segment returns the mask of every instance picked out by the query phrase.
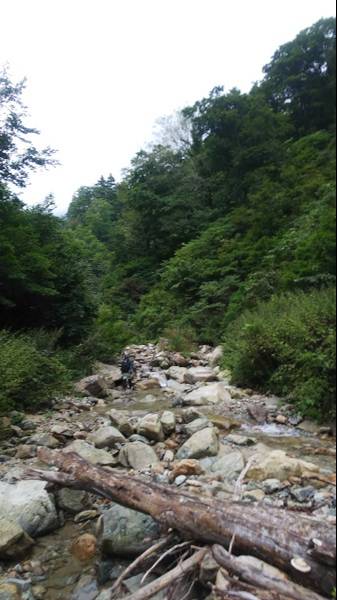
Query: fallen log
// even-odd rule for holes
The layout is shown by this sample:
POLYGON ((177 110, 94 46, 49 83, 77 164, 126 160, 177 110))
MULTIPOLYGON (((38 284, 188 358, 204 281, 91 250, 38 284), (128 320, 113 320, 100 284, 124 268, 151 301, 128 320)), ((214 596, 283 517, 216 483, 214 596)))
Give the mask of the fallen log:
POLYGON ((58 467, 60 472, 29 470, 24 478, 44 480, 65 487, 84 490, 95 493, 137 511, 150 515, 161 524, 165 531, 173 529, 186 539, 198 541, 208 544, 219 544, 228 548, 235 535, 235 545, 233 551, 237 554, 242 553, 254 556, 284 571, 298 584, 329 596, 336 583, 336 574, 332 562, 336 563, 336 529, 329 524, 299 515, 276 509, 208 498, 183 493, 175 488, 153 483, 141 478, 94 466, 73 453, 55 452, 42 448, 39 452, 39 459, 47 464, 58 467), (312 552, 314 540, 320 540, 325 550, 318 557, 312 552), (305 568, 300 570, 292 565, 301 558, 305 568))
POLYGON ((222 546, 216 545, 213 548, 213 555, 218 564, 238 576, 244 581, 257 587, 272 592, 276 592, 282 596, 286 597, 293 600, 323 600, 322 596, 292 582, 281 579, 275 576, 272 576, 248 564, 245 564, 237 558, 230 555, 222 546))

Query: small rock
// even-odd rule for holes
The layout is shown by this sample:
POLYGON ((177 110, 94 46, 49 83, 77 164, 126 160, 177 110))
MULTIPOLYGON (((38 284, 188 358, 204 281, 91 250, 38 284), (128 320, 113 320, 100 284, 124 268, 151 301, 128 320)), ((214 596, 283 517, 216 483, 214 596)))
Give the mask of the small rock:
POLYGON ((257 443, 256 439, 247 437, 245 436, 235 435, 234 434, 227 436, 225 439, 226 442, 239 446, 245 447, 246 446, 253 446, 257 443))
POLYGON ((242 472, 245 466, 245 462, 241 452, 236 451, 218 458, 212 465, 210 471, 215 474, 220 475, 225 479, 229 481, 236 479, 238 475, 242 472))
POLYGON ((145 391, 153 389, 160 389, 161 385, 160 386, 160 381, 157 379, 146 379, 148 380, 144 380, 137 382, 136 386, 136 390, 143 391, 145 391))
POLYGON ((74 521, 76 524, 87 521, 97 518, 98 514, 96 510, 86 510, 88 511, 83 511, 76 515, 74 519, 74 521))
POLYGON ((288 422, 288 417, 280 414, 276 418, 276 422, 281 425, 286 425, 288 422))
POLYGON ((292 488, 290 491, 291 495, 297 502, 301 503, 305 503, 309 502, 314 499, 316 492, 315 488, 311 487, 313 486, 307 486, 309 487, 301 488, 292 488))
POLYGON ((107 452, 103 450, 98 449, 91 445, 81 440, 77 440, 65 448, 64 452, 74 452, 78 454, 84 459, 94 465, 111 466, 115 466, 118 462, 116 458, 107 452))
POLYGON ((181 486, 187 481, 187 477, 183 475, 181 475, 176 478, 174 483, 175 483, 176 486, 181 486))
POLYGON ((73 490, 64 488, 58 491, 57 495, 57 499, 58 505, 61 509, 73 514, 79 513, 86 507, 90 504, 90 499, 89 494, 83 491, 77 490, 73 490))
POLYGON ((201 475, 203 471, 199 462, 200 461, 190 459, 186 459, 176 463, 173 465, 172 476, 173 481, 180 476, 190 476, 201 475))
POLYGON ((263 488, 266 494, 271 495, 281 491, 284 489, 284 484, 280 481, 277 479, 268 479, 270 480, 265 480, 263 483, 263 488))
POLYGON ((298 427, 300 430, 306 433, 310 434, 315 435, 319 434, 320 430, 320 426, 316 423, 312 421, 308 420, 304 420, 298 427))
POLYGON ((268 416, 268 411, 265 407, 256 405, 252 405, 248 407, 248 412, 253 419, 259 424, 262 424, 266 423, 268 416))
POLYGON ((38 434, 31 437, 29 441, 32 445, 46 447, 52 449, 56 449, 60 447, 61 445, 60 441, 55 437, 54 436, 47 433, 41 433, 43 434, 38 434))
POLYGON ((37 446, 31 445, 21 445, 17 447, 16 458, 23 460, 29 459, 35 457, 37 453, 37 446))
POLYGON ((265 495, 263 491, 259 489, 254 489, 256 490, 252 490, 245 492, 243 496, 244 500, 247 500, 253 502, 261 502, 265 497, 265 495))
POLYGON ((0 559, 16 559, 26 555, 28 550, 34 543, 34 542, 17 522, 12 520, 9 518, 0 516, 0 559))
POLYGON ((185 430, 188 435, 191 436, 196 433, 205 429, 212 426, 208 418, 204 417, 201 417, 189 423, 185 426, 185 430))
POLYGON ((160 538, 160 527, 151 517, 115 504, 108 511, 104 512, 103 517, 104 522, 102 543, 103 553, 114 556, 134 556, 142 553, 152 546, 155 541, 160 538))
POLYGON ((71 548, 71 552, 76 558, 82 562, 90 561, 96 555, 97 549, 97 541, 96 537, 91 534, 84 534, 78 538, 73 544, 71 548))
POLYGON ((134 431, 132 425, 125 417, 122 412, 112 409, 107 414, 109 417, 113 426, 117 428, 121 433, 128 438, 133 435, 134 431))

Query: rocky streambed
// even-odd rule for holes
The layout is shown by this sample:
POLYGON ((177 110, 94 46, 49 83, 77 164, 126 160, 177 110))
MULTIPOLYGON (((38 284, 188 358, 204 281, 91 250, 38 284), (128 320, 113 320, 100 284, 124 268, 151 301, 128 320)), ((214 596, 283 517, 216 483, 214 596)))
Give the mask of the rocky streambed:
MULTIPOLYGON (((125 392, 120 388, 121 373, 117 366, 97 364, 96 374, 77 383, 75 396, 59 400, 48 414, 28 415, 12 414, 4 420, 10 436, 0 443, 0 600, 43 599, 103 600, 109 596, 105 593, 129 563, 159 538, 161 533, 157 524, 150 518, 82 491, 56 489, 42 482, 21 480, 28 467, 40 467, 36 452, 40 446, 75 452, 94 464, 138 474, 146 480, 158 482, 194 494, 225 499, 238 498, 244 502, 272 505, 282 510, 299 511, 334 524, 336 520, 335 433, 328 427, 323 428, 301 418, 291 407, 280 403, 279 398, 256 395, 253 391, 234 388, 217 365, 221 357, 221 349, 202 348, 191 359, 152 345, 130 348, 137 366, 137 381, 135 391, 125 392), (244 482, 238 488, 237 481, 245 469, 244 482)), ((126 582, 119 596, 138 590, 143 574, 135 572, 126 582)), ((207 598, 209 594, 206 584, 201 590, 192 587, 187 599, 207 598)), ((165 600, 168 596, 162 593, 155 598, 165 600)))

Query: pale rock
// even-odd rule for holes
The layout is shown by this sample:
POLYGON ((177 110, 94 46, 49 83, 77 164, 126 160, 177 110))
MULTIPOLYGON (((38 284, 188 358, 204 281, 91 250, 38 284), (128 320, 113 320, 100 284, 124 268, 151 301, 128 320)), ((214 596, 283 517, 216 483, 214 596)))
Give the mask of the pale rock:
POLYGON ((169 435, 175 432, 176 426, 176 417, 174 413, 170 411, 166 411, 162 414, 161 421, 162 426, 164 433, 164 434, 169 435))
POLYGON ((16 456, 16 458, 23 460, 29 459, 35 457, 37 453, 37 446, 31 445, 21 445, 17 447, 16 456))
POLYGON ((219 458, 212 464, 211 468, 211 472, 217 475, 221 475, 225 479, 230 481, 231 480, 238 477, 238 476, 243 470, 245 466, 245 462, 244 458, 241 453, 242 452, 237 451, 225 455, 219 458))
POLYGON ((140 381, 136 383, 135 388, 136 390, 141 391, 145 391, 153 389, 160 389, 161 387, 160 382, 158 379, 152 378, 150 379, 145 379, 140 381))
POLYGON ((84 441, 80 440, 76 440, 64 449, 64 452, 68 453, 71 452, 77 453, 80 457, 94 465, 109 466, 113 466, 117 464, 116 458, 107 452, 103 450, 98 449, 84 441))
POLYGON ((126 439, 123 434, 114 427, 110 426, 105 426, 107 427, 103 427, 89 435, 87 439, 91 443, 98 449, 109 448, 113 448, 117 444, 122 444, 126 442, 126 439))
POLYGON ((100 376, 102 376, 109 387, 112 387, 116 385, 121 381, 122 377, 122 373, 120 368, 114 365, 108 365, 100 362, 96 362, 95 369, 100 376))
POLYGON ((152 447, 141 442, 133 442, 125 445, 120 452, 118 461, 124 466, 133 468, 134 470, 141 471, 150 468, 159 463, 159 459, 152 447))
POLYGON ((267 479, 277 479, 281 481, 289 480, 292 477, 302 477, 307 473, 317 473, 319 470, 317 466, 311 463, 308 463, 299 459, 290 457, 283 451, 277 451, 270 451, 267 455, 257 455, 255 461, 255 462, 249 470, 247 476, 250 479, 257 481, 264 481, 267 479))
POLYGON ((207 428, 194 434, 177 452, 177 459, 198 459, 217 455, 219 450, 219 440, 215 428, 207 428))
POLYGON ((189 423, 185 426, 185 430, 188 435, 191 436, 196 433, 205 429, 214 426, 210 423, 209 419, 205 417, 201 417, 189 423))
POLYGON ((49 434, 50 433, 40 433, 42 434, 37 434, 33 436, 29 439, 29 443, 33 445, 38 446, 46 447, 50 449, 56 449, 60 447, 61 445, 60 441, 55 437, 54 436, 49 434))
POLYGON ((74 490, 63 488, 58 491, 57 496, 57 501, 58 505, 61 509, 73 514, 77 514, 90 505, 90 499, 89 494, 83 491, 79 490, 74 490))
POLYGON ((114 409, 111 409, 107 414, 111 421, 112 426, 116 427, 121 433, 128 438, 134 433, 134 429, 131 423, 125 416, 122 412, 114 409))
POLYGON ((138 428, 138 434, 142 435, 150 440, 159 442, 164 440, 164 434, 163 429, 159 415, 154 413, 155 414, 149 414, 142 418, 139 423, 138 428))
POLYGON ((280 414, 276 418, 276 422, 281 425, 287 425, 288 421, 288 417, 280 414))
POLYGON ((256 439, 247 437, 245 436, 235 435, 233 434, 226 437, 226 442, 231 443, 231 444, 243 447, 252 446, 256 445, 256 439))
POLYGON ((224 384, 220 383, 215 383, 213 384, 205 385, 193 391, 186 395, 183 399, 183 404, 186 406, 200 406, 220 404, 227 404, 229 407, 231 402, 231 397, 230 393, 224 384))
POLYGON ((5 517, 17 522, 29 536, 34 537, 40 536, 54 530, 59 527, 59 522, 54 502, 52 498, 46 491, 47 483, 38 481, 19 481, 14 486, 0 481, 0 517, 5 517))
POLYGON ((185 381, 185 377, 188 371, 186 368, 177 366, 172 366, 167 372, 168 377, 173 380, 177 381, 178 383, 183 384, 185 381))
POLYGON ((222 346, 218 346, 218 347, 214 349, 212 353, 209 356, 209 363, 211 367, 215 367, 220 364, 224 356, 224 351, 222 346))
POLYGON ((197 383, 207 383, 217 381, 218 377, 214 370, 208 367, 196 367, 187 370, 184 376, 184 383, 193 385, 197 383))
POLYGON ((25 556, 28 549, 32 546, 34 542, 30 537, 16 521, 6 517, 7 516, 0 516, 0 559, 17 559, 25 556))
POLYGON ((280 580, 285 582, 289 582, 289 580, 285 573, 274 567, 254 557, 250 556, 241 556, 237 559, 244 569, 245 568, 252 569, 257 571, 264 575, 269 579, 276 580, 280 580))

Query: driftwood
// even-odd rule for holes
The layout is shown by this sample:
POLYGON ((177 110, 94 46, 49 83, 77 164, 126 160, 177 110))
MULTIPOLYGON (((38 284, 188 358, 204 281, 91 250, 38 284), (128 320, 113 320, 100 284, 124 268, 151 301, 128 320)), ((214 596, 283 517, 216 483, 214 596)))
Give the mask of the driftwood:
POLYGON ((252 555, 284 571, 297 583, 305 587, 330 596, 336 580, 335 570, 331 563, 336 563, 336 529, 329 524, 268 507, 255 506, 186 494, 175 488, 156 484, 138 477, 129 476, 119 472, 93 466, 73 453, 54 452, 43 448, 39 452, 39 459, 51 465, 58 467, 61 471, 28 471, 26 478, 44 480, 65 487, 90 491, 130 508, 150 515, 161 524, 164 530, 176 530, 183 538, 207 544, 219 544, 227 548, 235 535, 234 553, 252 555), (304 568, 299 570, 293 566, 294 560, 303 559, 304 568))
POLYGON ((283 596, 295 600, 322 600, 322 596, 311 591, 290 581, 284 581, 278 578, 267 575, 263 572, 249 565, 244 565, 236 558, 227 553, 222 546, 215 545, 213 548, 213 555, 218 564, 241 578, 246 582, 267 590, 278 593, 283 596))

